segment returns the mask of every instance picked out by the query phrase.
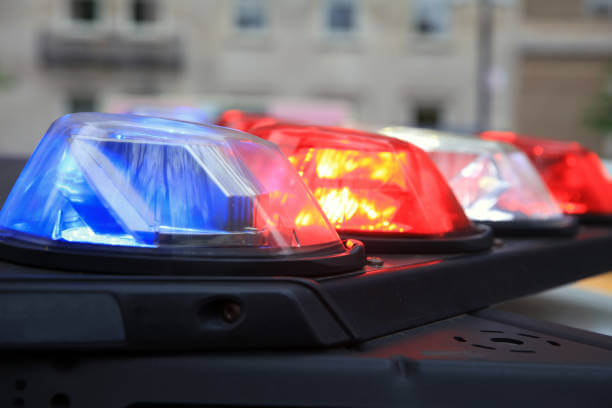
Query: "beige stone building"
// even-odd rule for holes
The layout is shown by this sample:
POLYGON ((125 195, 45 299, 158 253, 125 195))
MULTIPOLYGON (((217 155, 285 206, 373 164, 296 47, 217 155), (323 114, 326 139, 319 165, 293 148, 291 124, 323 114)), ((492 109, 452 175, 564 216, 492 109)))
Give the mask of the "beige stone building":
POLYGON ((585 113, 595 101, 599 93, 612 90, 612 0, 524 0, 521 4, 520 44, 517 55, 519 61, 517 70, 519 89, 516 100, 516 124, 519 131, 535 135, 570 140, 579 140, 590 147, 610 156, 612 151, 604 134, 588 127, 585 123, 585 113))
MULTIPOLYGON (((0 121, 4 130, 0 138, 0 153, 16 155, 28 154, 53 119, 69 111, 109 109, 123 99, 183 101, 260 109, 291 105, 337 110, 344 119, 379 124, 400 123, 469 130, 476 124, 477 54, 477 0, 22 0, 0 2, 0 121)), ((517 10, 515 1, 496 0, 494 52, 489 81, 492 98, 491 125, 500 128, 511 128, 514 122, 514 36, 507 34, 516 28, 517 10)))

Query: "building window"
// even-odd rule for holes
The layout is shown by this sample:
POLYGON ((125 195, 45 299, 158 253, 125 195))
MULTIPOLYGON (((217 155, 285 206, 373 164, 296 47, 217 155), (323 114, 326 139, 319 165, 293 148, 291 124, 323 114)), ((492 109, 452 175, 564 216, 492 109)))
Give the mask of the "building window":
POLYGON ((92 95, 73 95, 68 98, 67 108, 68 112, 72 113, 79 112, 95 112, 97 109, 97 103, 96 98, 92 95))
POLYGON ((245 30, 259 30, 265 28, 267 21, 267 9, 265 0, 236 0, 236 6, 235 25, 239 28, 245 30))
POLYGON ((155 0, 133 0, 132 5, 132 18, 135 23, 147 23, 154 22, 157 17, 157 4, 155 0))
POLYGON ((413 122, 417 127, 430 128, 439 128, 441 124, 441 109, 439 105, 433 104, 425 104, 421 105, 417 105, 414 109, 413 116, 413 122))
POLYGON ((414 0, 413 17, 414 15, 414 27, 417 32, 424 35, 437 35, 446 33, 448 31, 450 23, 450 5, 448 0, 414 0))
POLYGON ((354 30, 356 26, 356 19, 357 15, 356 4, 354 0, 328 0, 327 9, 327 25, 330 31, 335 32, 348 32, 354 30))
POLYGON ((601 17, 612 17, 612 0, 586 0, 586 3, 585 3, 588 14, 601 17))
POLYGON ((71 0, 70 7, 70 11, 72 19, 75 20, 87 22, 91 22, 96 20, 98 16, 98 4, 96 0, 71 0))

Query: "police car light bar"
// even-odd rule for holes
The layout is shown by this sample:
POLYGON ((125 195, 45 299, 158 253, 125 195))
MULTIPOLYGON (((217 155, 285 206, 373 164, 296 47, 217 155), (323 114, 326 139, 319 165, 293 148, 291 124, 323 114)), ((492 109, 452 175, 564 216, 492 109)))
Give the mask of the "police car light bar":
POLYGON ((565 213, 579 216, 582 220, 595 219, 593 220, 612 219, 612 179, 599 158, 595 153, 575 142, 571 142, 527 137, 510 132, 488 131, 480 136, 485 139, 502 141, 513 144, 527 154, 561 207, 565 213))
POLYGON ((563 214, 533 166, 524 153, 510 145, 505 143, 460 136, 448 133, 424 129, 404 127, 386 127, 379 132, 415 144, 426 151, 444 176, 470 219, 491 225, 497 234, 533 234, 573 235, 577 228, 576 220, 563 214))
POLYGON ((82 270, 182 274, 248 273, 250 262, 260 262, 268 265, 264 273, 319 274, 343 272, 361 268, 365 261, 361 244, 354 242, 344 245, 291 165, 274 145, 248 134, 217 127, 139 116, 92 113, 65 115, 52 125, 31 157, 0 212, 0 256, 20 262, 82 270), (77 266, 71 256, 87 258, 77 266))
POLYGON ((366 249, 374 251, 449 252, 481 250, 489 248, 492 242, 492 234, 484 227, 475 227, 468 219, 447 184, 425 152, 411 144, 375 134, 346 129, 261 121, 248 129, 250 133, 277 144, 287 156, 316 198, 332 224, 344 236, 357 238, 366 242, 366 249))

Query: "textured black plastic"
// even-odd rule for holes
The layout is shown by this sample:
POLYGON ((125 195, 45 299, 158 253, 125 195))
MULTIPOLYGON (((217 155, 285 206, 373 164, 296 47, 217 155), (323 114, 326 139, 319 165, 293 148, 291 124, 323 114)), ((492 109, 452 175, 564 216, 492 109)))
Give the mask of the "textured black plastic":
POLYGON ((26 354, 15 353, 1 355, 0 380, 4 401, 21 400, 26 407, 63 406, 97 408, 127 408, 282 407, 457 407, 544 407, 610 407, 612 402, 609 386, 612 382, 612 352, 558 336, 467 315, 439 322, 350 348, 341 347, 319 352, 309 350, 241 353, 127 353, 86 354, 82 353, 26 354), (69 405, 52 405, 59 401, 69 405))
MULTIPOLYGON (((77 337, 63 343, 45 342, 17 344, 7 341, 0 344, 4 348, 67 348, 72 347, 177 350, 279 347, 324 347, 340 344, 356 343, 481 308, 612 269, 612 260, 608 253, 612 243, 612 228, 583 227, 580 233, 574 238, 509 239, 487 252, 441 256, 413 255, 378 255, 382 267, 368 266, 353 273, 318 279, 282 277, 215 277, 93 274, 45 270, 0 261, 0 297, 37 293, 51 295, 57 294, 83 302, 82 297, 92 295, 92 301, 101 293, 111 294, 118 304, 126 335, 125 341, 109 343, 100 328, 114 324, 102 311, 98 319, 82 319, 74 313, 65 315, 65 321, 57 329, 79 325, 91 333, 100 333, 100 340, 91 339, 87 344, 77 337), (239 318, 231 324, 224 323, 224 313, 240 308, 239 318)), ((13 322, 15 330, 31 330, 36 319, 24 315, 24 319, 13 322)))
POLYGON ((27 345, 54 344, 81 344, 86 345, 94 342, 99 343, 124 343, 126 339, 121 311, 118 304, 113 296, 107 293, 73 293, 63 292, 49 293, 18 291, 11 293, 0 293, 0 344, 11 345, 18 347, 27 345))
POLYGON ((7 305, 3 311, 10 307, 13 313, 0 315, 3 330, 10 328, 14 333, 0 335, 0 348, 21 349, 73 349, 77 348, 100 349, 155 349, 170 350, 289 347, 322 347, 352 341, 353 337, 341 323, 318 293, 298 280, 275 278, 210 279, 200 280, 173 278, 132 277, 121 279, 98 275, 64 273, 38 270, 0 262, 0 305, 7 305), (58 309, 51 300, 61 297, 62 307, 58 309), (109 313, 108 309, 121 312, 109 313), (100 305, 100 298, 106 302, 100 305))
POLYGON ((393 255, 379 256, 385 262, 383 268, 367 268, 368 273, 356 276, 322 280, 321 287, 333 301, 338 314, 348 326, 353 328, 357 339, 368 339, 470 311, 567 283, 612 269, 612 258, 609 253, 612 246, 612 229, 600 227, 582 227, 574 238, 506 239, 490 251, 483 253, 442 256, 430 256, 412 257, 393 255))
POLYGON ((577 216, 581 223, 586 224, 611 225, 612 225, 612 214, 581 214, 577 216))

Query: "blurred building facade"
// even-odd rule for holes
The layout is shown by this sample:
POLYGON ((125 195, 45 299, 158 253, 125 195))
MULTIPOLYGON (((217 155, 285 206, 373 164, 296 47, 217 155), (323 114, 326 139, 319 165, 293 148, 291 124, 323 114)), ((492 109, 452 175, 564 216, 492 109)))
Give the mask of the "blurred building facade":
POLYGON ((493 128, 515 130, 534 135, 580 140, 600 151, 606 147, 606 132, 588 127, 583 113, 606 88, 607 68, 612 56, 612 0, 26 0, 0 2, 0 119, 5 133, 0 137, 0 152, 5 155, 28 155, 52 120, 67 112, 94 110, 121 110, 133 103, 153 101, 219 109, 234 107, 285 113, 296 112, 331 123, 406 124, 470 132, 483 122, 493 128), (489 3, 492 30, 491 59, 482 68, 482 43, 477 39, 483 23, 481 11, 489 3), (483 120, 477 98, 482 97, 482 83, 489 98, 487 119, 483 120))
MULTIPOLYGON (((400 123, 471 131, 476 120, 477 58, 477 0, 51 0, 25 0, 0 3, 0 118, 11 134, 0 137, 0 150, 5 154, 28 154, 52 120, 69 111, 103 110, 124 97, 146 100, 159 97, 179 102, 210 101, 224 107, 235 106, 261 110, 293 103, 307 101, 332 103, 323 107, 345 107, 351 121, 378 124, 400 123)), ((516 7, 513 1, 500 1, 495 10, 496 33, 491 81, 493 101, 490 121, 495 127, 508 128, 513 125, 513 36, 504 34, 516 25, 516 7)))
MULTIPOLYGON (((604 93, 612 94, 612 0, 524 0, 521 4, 520 28, 518 32, 520 37, 517 57, 520 61, 517 72, 519 88, 516 104, 517 130, 530 134, 568 140, 579 140, 586 145, 612 157, 612 128, 608 136, 606 130, 594 129, 589 122, 587 113, 604 93)), ((612 109, 608 114, 612 117, 612 109)))

